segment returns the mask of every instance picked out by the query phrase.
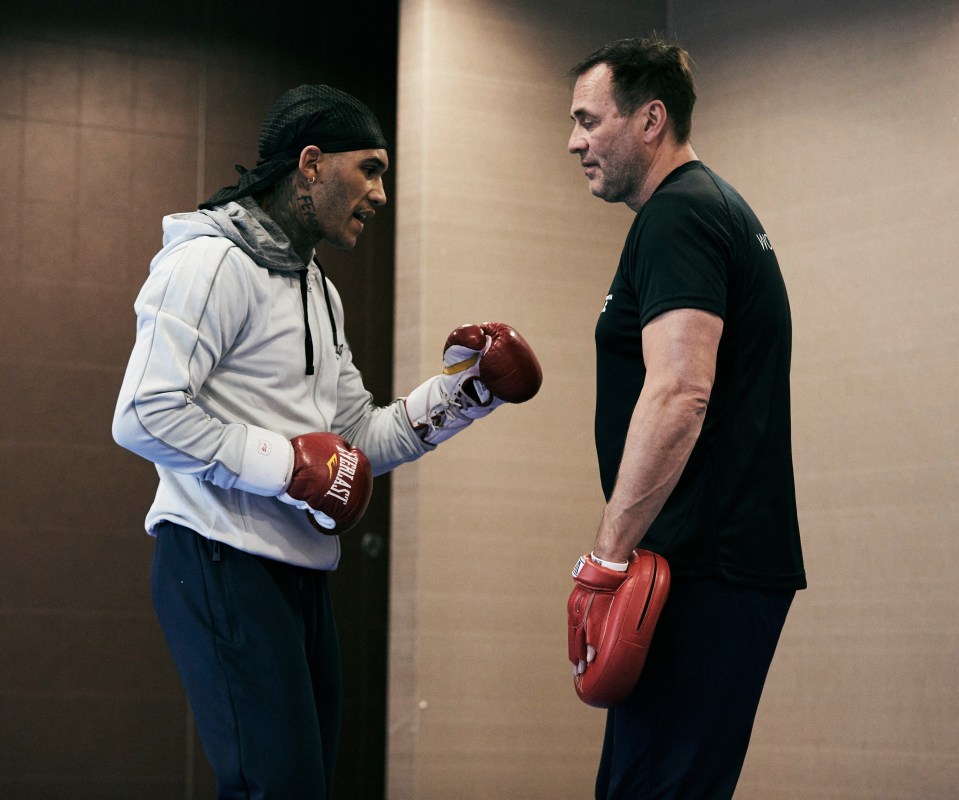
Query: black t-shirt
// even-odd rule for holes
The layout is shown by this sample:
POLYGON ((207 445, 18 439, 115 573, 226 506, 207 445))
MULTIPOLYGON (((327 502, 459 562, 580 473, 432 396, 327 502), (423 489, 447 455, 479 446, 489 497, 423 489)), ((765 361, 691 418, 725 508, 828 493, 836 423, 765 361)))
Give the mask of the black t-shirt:
POLYGON ((603 490, 609 500, 621 460, 629 423, 646 375, 642 349, 642 327, 669 309, 692 308, 714 313, 724 320, 714 383, 701 434, 675 489, 640 545, 665 556, 675 575, 708 576, 758 588, 799 589, 806 585, 799 535, 791 448, 790 399, 791 318, 785 286, 773 247, 752 210, 734 189, 697 160, 673 170, 636 215, 596 328, 597 374, 596 442, 603 490))

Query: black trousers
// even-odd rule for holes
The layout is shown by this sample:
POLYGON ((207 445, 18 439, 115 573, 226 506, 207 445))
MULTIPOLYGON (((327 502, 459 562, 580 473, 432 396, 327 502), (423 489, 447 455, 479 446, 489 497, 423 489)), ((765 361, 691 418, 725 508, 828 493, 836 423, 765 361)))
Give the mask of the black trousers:
POLYGON ((216 774, 218 798, 234 800, 326 800, 331 797, 341 718, 341 680, 339 648, 326 573, 261 558, 209 540, 182 526, 166 523, 158 529, 152 576, 153 600, 159 620, 194 713, 201 741, 216 774))
POLYGON ((595 793, 597 800, 727 800, 732 797, 741 772, 762 690, 794 593, 757 590, 708 579, 676 578, 656 629, 645 668, 636 689, 624 703, 609 710, 595 793))

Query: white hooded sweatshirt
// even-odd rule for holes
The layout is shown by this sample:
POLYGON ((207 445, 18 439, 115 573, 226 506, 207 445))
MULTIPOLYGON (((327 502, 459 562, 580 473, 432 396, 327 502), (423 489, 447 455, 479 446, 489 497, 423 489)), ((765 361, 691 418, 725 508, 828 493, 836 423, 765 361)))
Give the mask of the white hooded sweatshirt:
POLYGON ((321 274, 314 262, 305 268, 282 230, 249 197, 214 209, 169 216, 163 220, 164 247, 151 263, 149 276, 136 300, 137 336, 115 411, 113 434, 117 443, 156 463, 160 485, 145 522, 150 534, 165 519, 241 550, 292 564, 327 570, 335 569, 339 558, 338 538, 317 533, 305 512, 276 499, 286 487, 294 461, 290 438, 313 431, 333 431, 364 452, 379 475, 432 449, 416 436, 400 399, 384 407, 375 406, 344 338, 342 301, 331 283, 326 284, 342 351, 337 355, 321 274), (314 374, 307 374, 307 337, 300 274, 304 270, 314 374))

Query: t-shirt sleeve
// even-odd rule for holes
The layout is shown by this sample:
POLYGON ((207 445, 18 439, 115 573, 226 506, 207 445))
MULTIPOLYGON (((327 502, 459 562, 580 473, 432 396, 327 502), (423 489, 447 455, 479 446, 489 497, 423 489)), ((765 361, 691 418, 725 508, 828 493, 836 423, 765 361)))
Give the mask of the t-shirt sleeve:
POLYGON ((692 205, 664 200, 648 207, 641 224, 636 228, 627 278, 636 294, 641 322, 643 326, 662 313, 682 308, 704 309, 725 319, 729 255, 729 245, 725 233, 692 205))

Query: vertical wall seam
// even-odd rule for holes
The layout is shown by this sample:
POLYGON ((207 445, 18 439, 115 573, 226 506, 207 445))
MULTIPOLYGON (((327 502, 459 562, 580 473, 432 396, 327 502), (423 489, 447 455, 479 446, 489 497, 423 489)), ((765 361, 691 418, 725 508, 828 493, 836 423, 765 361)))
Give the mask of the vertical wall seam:
POLYGON ((206 153, 207 139, 207 89, 208 73, 206 52, 200 54, 198 81, 197 146, 196 196, 197 206, 206 198, 205 185, 206 153))

